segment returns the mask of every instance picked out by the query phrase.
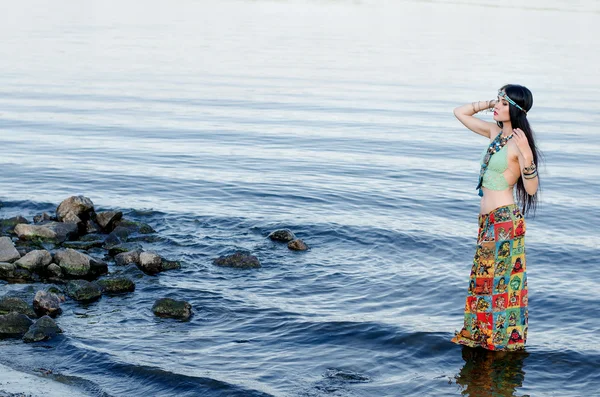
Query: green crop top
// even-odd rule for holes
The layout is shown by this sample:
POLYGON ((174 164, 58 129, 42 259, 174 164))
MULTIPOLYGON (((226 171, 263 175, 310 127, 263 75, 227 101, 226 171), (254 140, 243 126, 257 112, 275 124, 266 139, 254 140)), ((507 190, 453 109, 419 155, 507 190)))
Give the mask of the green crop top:
MULTIPOLYGON (((498 191, 508 189, 510 186, 506 180, 503 173, 508 169, 507 150, 507 144, 502 149, 493 155, 491 157, 483 177, 482 186, 488 189, 498 191)), ((486 148, 481 158, 481 164, 483 164, 483 159, 488 150, 486 148)))

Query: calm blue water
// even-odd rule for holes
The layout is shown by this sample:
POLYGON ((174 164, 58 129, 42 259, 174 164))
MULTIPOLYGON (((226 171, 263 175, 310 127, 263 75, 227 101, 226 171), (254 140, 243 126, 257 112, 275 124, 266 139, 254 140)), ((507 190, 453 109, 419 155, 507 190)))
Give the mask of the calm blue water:
MULTIPOLYGON (((600 7, 596 0, 523 2, 512 0, 490 4, 484 1, 181 1, 174 4, 156 1, 38 2, 4 4, 0 20, 0 218, 51 211, 67 196, 84 193, 99 209, 117 209, 156 228, 160 238, 145 247, 182 262, 184 268, 151 277, 132 270, 124 272, 137 280, 136 293, 83 306, 68 301, 59 320, 65 336, 41 346, 3 340, 0 362, 26 372, 52 368, 56 380, 73 385, 74 395, 121 396, 590 396, 600 388, 600 292, 596 289, 600 179, 600 111, 600 79, 597 74, 600 7), (547 161, 541 169, 542 201, 537 217, 528 219, 527 237, 530 315, 527 355, 473 357, 448 341, 462 325, 462 312, 477 231, 477 160, 487 141, 463 128, 452 116, 452 109, 462 103, 492 98, 499 87, 508 82, 524 84, 534 92, 535 103, 529 117, 547 161), (188 324, 154 318, 150 310, 155 299, 166 296, 189 300, 196 314, 188 324), (259 270, 239 271, 214 267, 211 259, 243 248, 258 256, 264 266, 259 270), (312 250, 297 254, 265 237, 281 226, 292 229, 312 250)), ((0 294, 15 293, 30 298, 41 285, 2 285, 0 294)))

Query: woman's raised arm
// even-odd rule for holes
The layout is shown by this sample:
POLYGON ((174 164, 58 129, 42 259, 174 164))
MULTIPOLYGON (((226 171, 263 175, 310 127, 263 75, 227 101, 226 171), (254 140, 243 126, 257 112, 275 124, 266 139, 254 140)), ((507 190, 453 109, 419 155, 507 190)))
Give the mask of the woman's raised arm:
POLYGON ((479 101, 466 104, 458 107, 454 109, 454 114, 458 120, 470 130, 491 140, 491 129, 493 124, 475 117, 474 114, 486 109, 492 108, 495 104, 495 100, 490 101, 479 101))

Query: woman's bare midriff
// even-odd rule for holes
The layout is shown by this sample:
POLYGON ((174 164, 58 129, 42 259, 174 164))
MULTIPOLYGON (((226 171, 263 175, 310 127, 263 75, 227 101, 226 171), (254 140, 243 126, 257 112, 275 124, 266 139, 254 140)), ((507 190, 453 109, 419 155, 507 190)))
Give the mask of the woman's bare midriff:
POLYGON ((480 207, 480 214, 488 214, 493 210, 499 207, 509 205, 515 203, 513 195, 513 186, 505 190, 500 191, 490 190, 486 188, 482 188, 483 190, 483 196, 481 200, 480 207))

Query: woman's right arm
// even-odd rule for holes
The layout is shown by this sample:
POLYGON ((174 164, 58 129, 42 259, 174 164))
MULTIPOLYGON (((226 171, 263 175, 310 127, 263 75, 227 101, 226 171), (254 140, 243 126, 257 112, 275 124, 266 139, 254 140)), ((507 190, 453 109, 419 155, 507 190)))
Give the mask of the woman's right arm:
POLYGON ((474 132, 490 139, 492 123, 487 122, 473 116, 478 112, 492 107, 495 105, 495 101, 491 101, 481 101, 465 104, 454 109, 454 114, 459 121, 469 129, 474 132))

